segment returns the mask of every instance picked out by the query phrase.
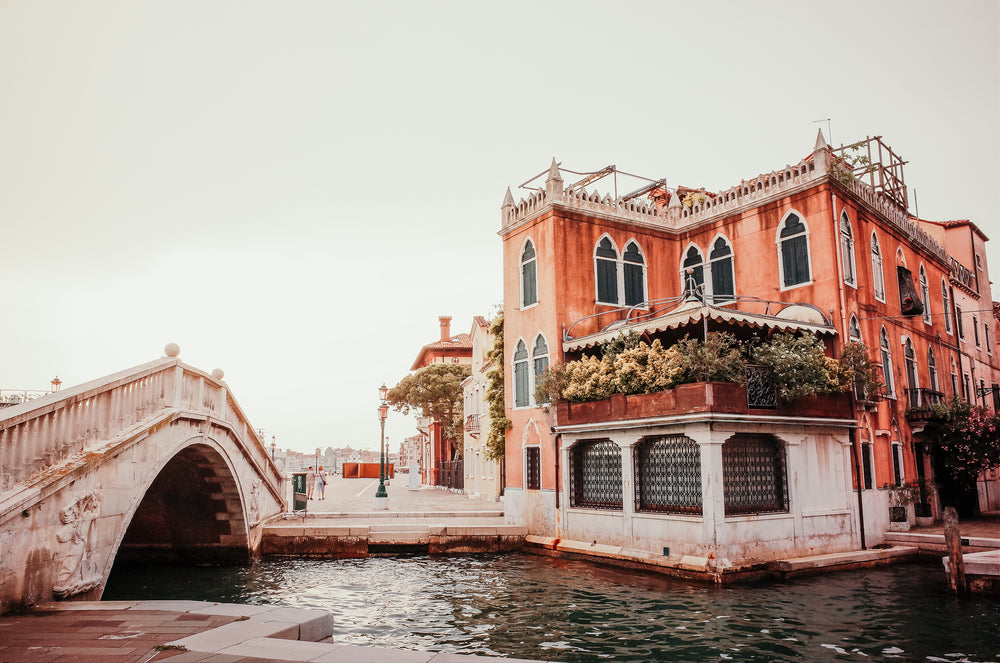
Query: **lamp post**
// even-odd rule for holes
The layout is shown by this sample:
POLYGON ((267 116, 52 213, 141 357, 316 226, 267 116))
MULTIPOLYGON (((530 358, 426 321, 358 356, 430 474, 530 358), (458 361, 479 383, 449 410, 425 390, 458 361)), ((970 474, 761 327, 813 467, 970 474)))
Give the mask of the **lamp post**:
POLYGON ((389 407, 386 401, 388 389, 384 383, 379 389, 380 404, 377 409, 381 432, 380 443, 380 475, 379 486, 375 495, 376 501, 376 508, 387 509, 387 493, 385 487, 385 463, 384 442, 385 436, 384 429, 389 407))
POLYGON ((276 436, 272 436, 271 451, 271 456, 273 462, 275 458, 276 442, 276 436))
POLYGON ((319 473, 319 469, 318 460, 320 453, 320 448, 316 448, 315 453, 315 462, 314 467, 317 474, 319 473))

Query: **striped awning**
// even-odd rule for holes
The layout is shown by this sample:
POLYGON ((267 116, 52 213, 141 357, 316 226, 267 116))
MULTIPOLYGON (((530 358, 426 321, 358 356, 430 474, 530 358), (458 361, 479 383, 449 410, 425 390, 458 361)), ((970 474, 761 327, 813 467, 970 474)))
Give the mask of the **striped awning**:
POLYGON ((767 315, 747 312, 725 307, 707 305, 700 301, 688 300, 675 309, 657 317, 637 320, 633 322, 625 321, 614 323, 597 333, 577 338, 566 339, 563 343, 563 352, 579 350, 600 346, 625 333, 649 334, 696 325, 706 320, 749 327, 782 331, 807 331, 817 334, 836 334, 836 330, 818 309, 798 304, 790 304, 775 315, 767 315))

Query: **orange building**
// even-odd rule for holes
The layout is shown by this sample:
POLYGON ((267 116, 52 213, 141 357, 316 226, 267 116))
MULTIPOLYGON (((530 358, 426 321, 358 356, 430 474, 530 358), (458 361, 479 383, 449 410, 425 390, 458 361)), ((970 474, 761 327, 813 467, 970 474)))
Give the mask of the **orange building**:
MULTIPOLYGON (((1000 375, 993 351, 997 340, 985 256, 986 236, 970 221, 936 223, 910 215, 901 161, 878 137, 833 150, 820 133, 812 152, 797 164, 761 175, 721 192, 669 187, 654 180, 628 196, 601 195, 592 188, 603 177, 618 177, 614 168, 573 175, 580 180, 568 185, 554 159, 541 188, 516 204, 509 189, 502 207, 507 414, 514 426, 507 433, 505 498, 509 516, 535 534, 659 550, 658 537, 674 536, 680 524, 648 524, 653 516, 640 509, 639 474, 631 475, 647 441, 681 434, 700 457, 704 507, 699 522, 685 521, 681 549, 708 558, 716 557, 719 537, 732 541, 725 553, 744 559, 771 559, 789 552, 842 550, 878 542, 888 526, 887 487, 914 481, 933 471, 919 444, 926 421, 919 416, 929 405, 957 395, 969 400, 995 396, 1000 375), (611 403, 604 414, 535 402, 535 379, 546 367, 591 353, 625 330, 664 340, 709 329, 807 330, 820 336, 835 357, 847 341, 864 341, 882 372, 885 394, 859 394, 839 410, 722 414, 708 395, 691 407, 709 412, 695 422, 690 413, 637 403, 628 416, 611 403), (730 517, 711 481, 728 478, 716 447, 753 434, 766 434, 784 461, 786 499, 772 520, 786 519, 797 543, 748 551, 746 521, 730 517), (622 468, 620 505, 590 507, 580 499, 579 468, 606 441, 609 460, 622 468), (687 435, 685 427, 727 428, 729 437, 687 435), (797 474, 812 477, 813 486, 794 486, 797 474), (867 151, 870 165, 855 158, 857 151, 867 151), (861 481, 860 499, 850 491, 861 481), (829 477, 846 473, 846 484, 829 477)), ((775 542, 784 536, 775 524, 775 542)))
MULTIPOLYGON (((411 367, 411 372, 434 364, 447 363, 471 365, 473 347, 470 335, 463 333, 452 336, 450 328, 451 316, 439 316, 440 336, 438 340, 422 347, 411 367)), ((432 485, 444 485, 444 464, 453 462, 450 444, 444 435, 442 422, 432 418, 423 418, 419 427, 424 442, 421 457, 421 483, 432 485)), ((458 481, 461 481, 462 474, 458 471, 458 481)))

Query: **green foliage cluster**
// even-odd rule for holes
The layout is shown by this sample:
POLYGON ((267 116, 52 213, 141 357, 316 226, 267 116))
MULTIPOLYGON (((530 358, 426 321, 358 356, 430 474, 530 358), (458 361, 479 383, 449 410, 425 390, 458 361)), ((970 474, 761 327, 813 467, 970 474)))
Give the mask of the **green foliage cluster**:
POLYGON ((780 399, 790 401, 804 397, 845 391, 857 378, 879 384, 864 348, 849 351, 849 364, 843 365, 835 359, 825 355, 823 342, 811 334, 776 333, 765 341, 744 347, 733 335, 726 332, 710 332, 704 340, 686 337, 666 349, 658 339, 649 344, 634 337, 623 335, 606 345, 602 357, 585 356, 579 360, 551 367, 539 381, 537 400, 583 402, 605 399, 615 393, 627 394, 652 393, 682 384, 704 381, 740 382, 745 380, 744 368, 748 361, 772 368, 780 399))
POLYGON ((862 343, 852 342, 845 345, 839 360, 842 380, 849 389, 852 385, 857 387, 860 394, 867 398, 873 398, 885 387, 879 376, 878 367, 870 358, 868 348, 862 343))
POLYGON ((823 342, 813 334, 779 333, 772 334, 769 340, 752 349, 750 355, 753 362, 772 368, 779 398, 785 401, 793 401, 800 398, 845 391, 851 383, 845 381, 839 361, 825 355, 823 342))
POLYGON ((492 367, 487 374, 487 388, 486 397, 488 413, 490 418, 490 430, 483 446, 484 457, 488 460, 500 460, 504 457, 506 431, 511 428, 512 423, 505 414, 504 375, 504 314, 502 308, 491 322, 490 330, 493 340, 493 345, 486 358, 492 363, 492 367))
POLYGON ((463 398, 462 381, 472 374, 469 365, 444 363, 430 365, 413 372, 404 378, 388 392, 387 402, 395 410, 404 414, 410 414, 411 410, 419 412, 421 416, 434 418, 442 424, 444 435, 451 443, 454 457, 461 454, 462 445, 455 442, 462 438, 463 420, 463 398))

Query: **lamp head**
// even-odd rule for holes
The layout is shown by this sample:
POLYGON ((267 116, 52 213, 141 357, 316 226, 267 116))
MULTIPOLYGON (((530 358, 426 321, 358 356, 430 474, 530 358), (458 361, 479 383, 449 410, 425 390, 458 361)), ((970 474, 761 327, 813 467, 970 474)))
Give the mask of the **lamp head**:
POLYGON ((387 397, 388 391, 387 386, 383 383, 379 388, 379 396, 381 401, 385 401, 387 397))

